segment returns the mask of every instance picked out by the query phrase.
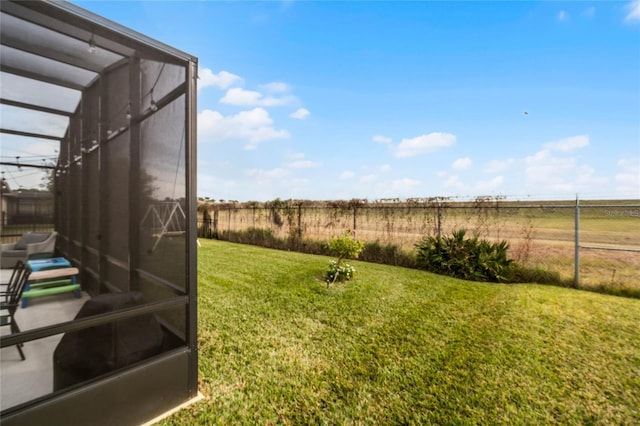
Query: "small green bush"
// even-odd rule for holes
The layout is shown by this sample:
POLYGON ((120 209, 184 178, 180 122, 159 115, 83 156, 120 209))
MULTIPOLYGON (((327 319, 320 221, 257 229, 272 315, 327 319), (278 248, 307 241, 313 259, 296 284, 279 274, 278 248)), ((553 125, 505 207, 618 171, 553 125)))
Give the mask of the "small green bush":
POLYGON ((346 262, 342 262, 340 265, 336 260, 331 260, 329 263, 329 267, 327 273, 326 280, 327 284, 332 283, 338 281, 346 281, 350 280, 353 276, 356 270, 353 266, 346 262))
POLYGON ((351 279, 356 269, 347 263, 343 263, 343 259, 353 259, 357 258, 364 248, 364 242, 355 239, 351 230, 347 230, 341 235, 332 239, 328 244, 328 248, 332 255, 336 256, 337 260, 330 261, 329 268, 327 272, 326 279, 327 287, 332 283, 339 281, 345 281, 351 279))
POLYGON ((348 230, 338 237, 332 238, 328 245, 329 250, 334 256, 338 257, 338 263, 347 258, 357 258, 364 248, 364 243, 354 238, 352 231, 348 230))
POLYGON ((509 245, 505 240, 495 244, 475 237, 465 238, 466 230, 462 229, 453 232, 451 236, 438 237, 430 236, 416 244, 417 254, 417 261, 420 266, 429 271, 449 276, 473 281, 502 282, 508 281, 513 260, 508 258, 507 253, 509 245))

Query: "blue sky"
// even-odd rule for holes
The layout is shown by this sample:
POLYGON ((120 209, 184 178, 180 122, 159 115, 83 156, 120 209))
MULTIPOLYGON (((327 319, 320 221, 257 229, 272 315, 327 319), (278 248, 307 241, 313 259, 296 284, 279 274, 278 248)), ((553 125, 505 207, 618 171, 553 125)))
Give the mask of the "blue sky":
POLYGON ((584 198, 640 198, 640 2, 316 2, 304 1, 260 2, 110 2, 76 1, 75 4, 199 57, 198 126, 198 194, 216 199, 235 200, 389 198, 497 195, 537 199, 584 198))

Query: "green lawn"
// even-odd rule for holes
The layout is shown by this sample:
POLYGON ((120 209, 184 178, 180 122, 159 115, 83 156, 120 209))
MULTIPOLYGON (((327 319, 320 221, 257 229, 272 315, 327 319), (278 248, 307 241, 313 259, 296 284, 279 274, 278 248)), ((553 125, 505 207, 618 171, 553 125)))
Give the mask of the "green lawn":
POLYGON ((465 282, 414 270, 357 262, 355 280, 326 289, 322 277, 330 258, 201 239, 199 255, 199 303, 200 389, 207 399, 174 415, 163 424, 536 424, 640 424, 640 300, 540 285, 504 285, 465 282))

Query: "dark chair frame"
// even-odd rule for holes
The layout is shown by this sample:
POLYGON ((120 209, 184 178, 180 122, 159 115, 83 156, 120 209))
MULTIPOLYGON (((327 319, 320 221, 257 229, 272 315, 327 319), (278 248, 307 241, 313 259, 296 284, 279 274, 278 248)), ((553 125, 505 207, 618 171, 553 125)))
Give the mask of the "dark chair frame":
MULTIPOLYGON (((19 260, 16 264, 7 287, 6 291, 0 292, 1 301, 0 302, 0 310, 9 312, 0 316, 0 326, 11 326, 11 334, 20 332, 20 329, 15 319, 15 314, 20 304, 20 300, 31 270, 25 262, 19 260)), ((22 349, 23 344, 18 344, 17 347, 22 360, 26 359, 22 349)))

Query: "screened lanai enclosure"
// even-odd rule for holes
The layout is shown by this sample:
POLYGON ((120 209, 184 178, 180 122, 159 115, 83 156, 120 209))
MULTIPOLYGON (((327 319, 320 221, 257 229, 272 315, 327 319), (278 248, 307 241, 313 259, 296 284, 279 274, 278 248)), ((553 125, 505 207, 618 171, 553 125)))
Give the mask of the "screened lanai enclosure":
POLYGON ((1 1, 0 6, 0 102, 2 151, 17 147, 35 153, 43 143, 56 143, 56 159, 48 165, 53 195, 53 231, 58 233, 52 258, 62 259, 79 272, 71 279, 80 284, 80 292, 35 297, 15 312, 20 332, 2 332, 0 423, 7 426, 21 424, 141 424, 197 396, 196 261, 196 98, 197 58, 63 1, 1 1), (26 360, 21 360, 17 347, 22 349, 26 360))

